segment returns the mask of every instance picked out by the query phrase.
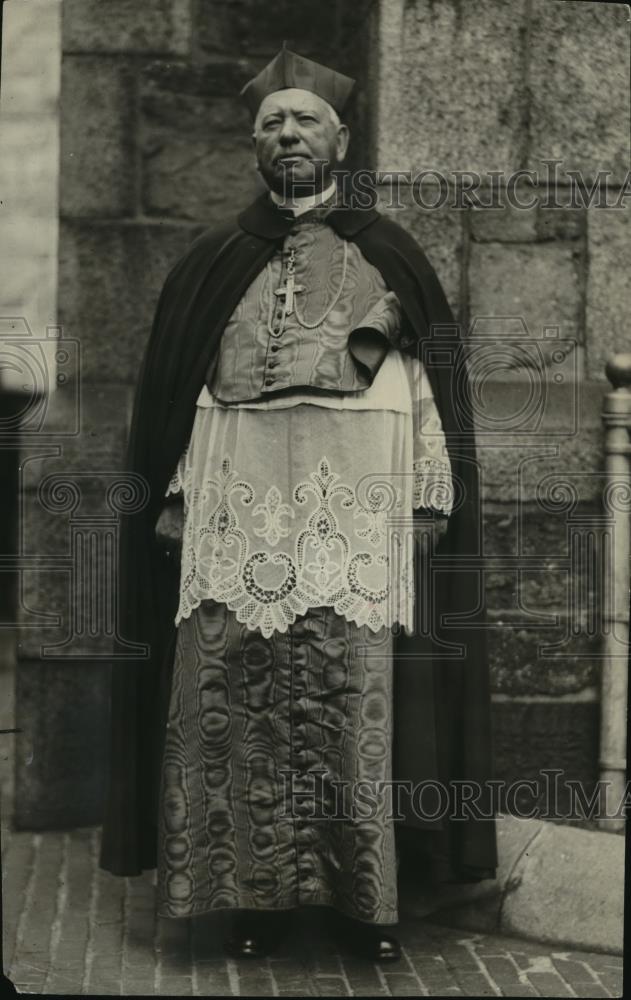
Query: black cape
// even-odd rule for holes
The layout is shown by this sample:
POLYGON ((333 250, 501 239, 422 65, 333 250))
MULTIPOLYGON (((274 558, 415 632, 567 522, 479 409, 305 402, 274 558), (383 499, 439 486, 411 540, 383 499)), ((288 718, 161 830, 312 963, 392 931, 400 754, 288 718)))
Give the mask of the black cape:
MULTIPOLYGON (((494 877, 497 862, 495 824, 484 789, 476 802, 485 817, 466 807, 448 817, 459 804, 453 790, 459 782, 485 783, 491 776, 491 732, 489 678, 485 638, 481 575, 457 563, 463 556, 479 554, 481 534, 479 488, 466 365, 459 331, 437 277, 418 244, 404 229, 375 210, 336 209, 326 218, 340 236, 354 242, 400 300, 404 317, 399 348, 423 358, 441 416, 460 499, 438 553, 449 560, 449 570, 439 573, 431 586, 419 579, 418 586, 435 595, 434 637, 395 635, 394 778, 404 783, 397 799, 403 821, 396 824, 404 856, 411 848, 414 858, 444 872, 438 878, 462 880, 494 877), (434 792, 438 781, 449 789, 448 800, 434 792)), ((176 632, 174 621, 178 603, 179 561, 156 544, 155 528, 169 480, 191 434, 197 399, 226 324, 241 297, 289 232, 293 222, 263 194, 231 224, 200 236, 170 272, 163 287, 140 374, 131 425, 127 469, 145 480, 148 498, 143 508, 121 517, 119 557, 119 635, 125 643, 146 644, 148 653, 113 661, 110 765, 100 865, 117 875, 133 875, 156 865, 156 836, 161 755, 176 632)))

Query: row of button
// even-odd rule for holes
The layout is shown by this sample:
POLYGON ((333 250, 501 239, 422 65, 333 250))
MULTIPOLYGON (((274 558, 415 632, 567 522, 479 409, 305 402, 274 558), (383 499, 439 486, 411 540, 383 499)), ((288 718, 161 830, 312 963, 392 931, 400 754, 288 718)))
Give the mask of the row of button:
MULTIPOLYGON (((274 317, 278 324, 282 323, 283 315, 283 310, 279 307, 274 317)), ((276 359, 267 362, 266 370, 272 368, 276 367, 280 362, 276 359)), ((264 385, 269 386, 273 384, 275 380, 273 376, 269 376, 264 379, 264 385)), ((271 345, 270 350, 275 353, 280 349, 280 345, 275 343, 271 345)), ((273 336, 280 337, 282 333, 281 329, 273 328, 273 336)))
MULTIPOLYGON (((266 366, 266 370, 272 369, 278 366, 281 362, 276 358, 271 359, 273 360, 268 361, 266 366)), ((279 345, 273 344, 270 350, 275 353, 280 349, 279 345)), ((265 384, 269 384, 274 381, 273 377, 266 379, 265 384)))

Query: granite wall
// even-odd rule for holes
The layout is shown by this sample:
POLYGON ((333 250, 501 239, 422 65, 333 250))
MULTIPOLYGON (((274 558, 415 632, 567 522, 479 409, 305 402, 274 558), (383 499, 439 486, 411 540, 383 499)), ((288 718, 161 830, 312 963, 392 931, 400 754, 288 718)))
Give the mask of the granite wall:
POLYGON ((571 204, 567 169, 581 171, 587 184, 608 169, 610 198, 619 195, 628 165, 629 35, 626 10, 613 4, 483 0, 474 9, 460 0, 399 0, 262 4, 261 0, 147 0, 63 0, 60 181, 59 318, 65 337, 80 343, 80 363, 50 410, 53 426, 66 427, 80 415, 80 432, 64 441, 61 455, 28 463, 26 519, 33 551, 50 555, 52 570, 26 579, 26 608, 60 614, 60 624, 31 630, 22 648, 18 705, 25 730, 22 747, 33 746, 38 767, 19 765, 18 824, 44 826, 98 820, 107 658, 112 635, 88 635, 40 667, 41 647, 67 641, 70 591, 73 540, 96 515, 115 520, 106 502, 108 475, 119 470, 133 389, 157 294, 167 269, 195 235, 241 205, 257 191, 247 114, 236 96, 243 83, 268 61, 282 43, 358 77, 360 87, 349 117, 355 133, 353 161, 383 171, 439 171, 447 177, 448 198, 428 173, 419 188, 403 184, 399 209, 387 184, 379 187, 380 204, 423 243, 469 336, 476 382, 485 518, 497 777, 536 778, 542 768, 564 768, 566 776, 592 782, 598 769, 598 539, 607 526, 599 507, 603 445, 600 418, 605 358, 625 345, 630 259, 627 209, 571 204), (532 208, 475 208, 462 202, 455 170, 479 173, 483 198, 499 171, 542 170, 542 160, 560 160, 560 175, 534 188, 525 175, 518 189, 532 208), (40 494, 41 478, 55 472, 76 479, 78 494, 64 505, 40 494), (91 792, 80 801, 75 795, 77 776, 66 771, 77 752, 91 792), (566 207, 548 208, 553 193, 566 207))
POLYGON ((381 185, 382 203, 417 236, 431 257, 469 338, 471 370, 478 388, 476 401, 485 514, 484 544, 489 570, 487 582, 497 777, 508 779, 535 778, 542 769, 562 769, 565 777, 592 782, 598 775, 600 541, 609 524, 599 504, 603 482, 602 393, 606 391, 605 362, 615 352, 629 348, 629 271, 631 267, 629 159, 629 10, 612 4, 520 0, 510 4, 486 0, 472 7, 458 0, 390 0, 373 9, 377 57, 371 64, 371 84, 377 99, 373 154, 377 171, 410 171, 413 184, 401 187, 399 209, 390 182, 381 185))

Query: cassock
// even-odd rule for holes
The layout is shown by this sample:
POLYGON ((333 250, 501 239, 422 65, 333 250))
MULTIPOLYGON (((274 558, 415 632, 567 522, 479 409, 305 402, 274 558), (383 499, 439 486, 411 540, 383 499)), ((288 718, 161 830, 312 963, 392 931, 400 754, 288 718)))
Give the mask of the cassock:
POLYGON ((490 703, 480 579, 466 558, 480 556, 479 483, 463 346, 439 282, 420 248, 400 227, 373 210, 332 209, 299 222, 262 196, 232 224, 198 239, 169 275, 161 295, 140 377, 130 436, 128 468, 148 481, 148 503, 122 523, 119 574, 121 632, 125 640, 146 644, 146 654, 113 667, 111 767, 101 855, 102 867, 125 876, 158 865, 160 912, 182 917, 221 907, 285 908, 321 902, 377 924, 396 921, 396 835, 400 830, 413 864, 430 866, 436 876, 457 879, 492 877, 496 863, 495 829, 483 783, 491 776, 490 703), (423 811, 419 795, 402 795, 395 823, 379 796, 370 817, 339 789, 386 787, 393 779, 411 788, 444 787, 450 804, 458 781, 478 789, 477 814, 423 811), (410 512, 433 509, 451 517, 432 572, 409 543, 410 512), (184 494, 186 518, 181 560, 156 544, 155 528, 166 494, 184 494), (276 310, 276 291, 284 287, 282 309, 276 310), (295 301, 288 307, 290 271, 295 301))
POLYGON ((225 328, 216 362, 200 394, 191 439, 167 492, 184 496, 185 511, 177 640, 159 806, 158 894, 161 914, 185 917, 219 907, 285 909, 305 904, 332 905, 367 922, 392 923, 397 919, 395 836, 388 785, 392 782, 392 625, 413 629, 413 520, 414 508, 446 513, 451 509, 450 469, 437 410, 421 363, 390 348, 400 332, 400 305, 377 270, 326 224, 327 208, 301 215, 274 257, 249 287, 225 328))

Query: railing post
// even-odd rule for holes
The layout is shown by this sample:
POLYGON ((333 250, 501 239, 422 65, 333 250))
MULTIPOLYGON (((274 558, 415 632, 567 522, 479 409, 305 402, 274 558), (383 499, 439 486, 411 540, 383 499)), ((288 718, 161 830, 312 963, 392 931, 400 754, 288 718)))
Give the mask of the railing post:
MULTIPOLYGON (((631 533, 631 354, 618 354, 606 365, 606 373, 615 391, 606 394, 603 409, 607 484, 604 499, 605 512, 609 515, 610 527, 603 536, 604 581, 603 604, 603 655, 601 687, 600 777, 607 791, 608 814, 611 806, 617 810, 625 795, 629 635, 631 533)), ((608 820, 605 814, 599 824, 610 831, 624 828, 624 815, 608 820)))

